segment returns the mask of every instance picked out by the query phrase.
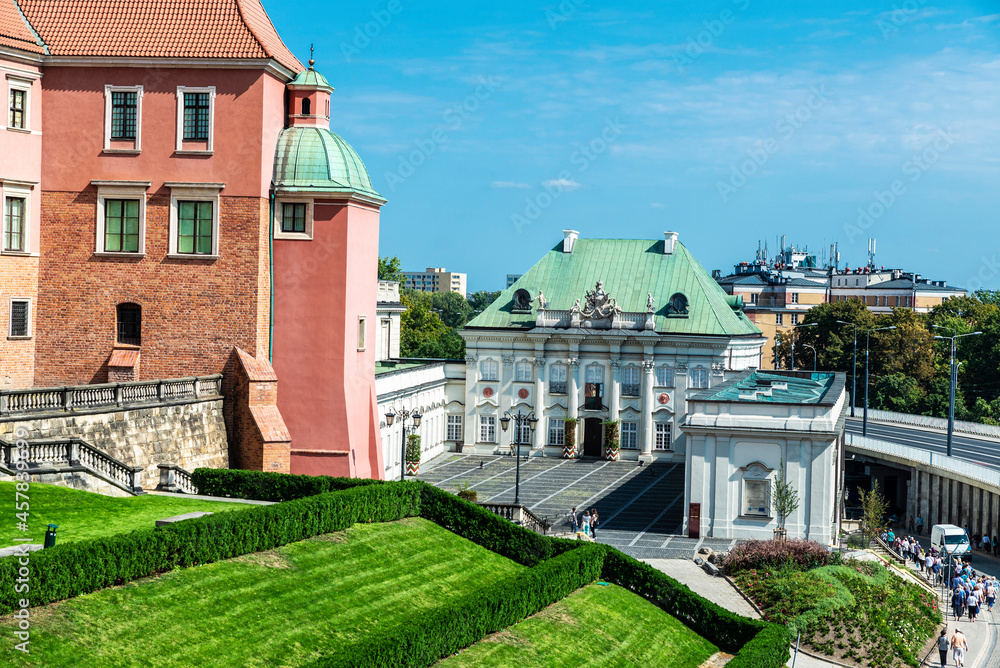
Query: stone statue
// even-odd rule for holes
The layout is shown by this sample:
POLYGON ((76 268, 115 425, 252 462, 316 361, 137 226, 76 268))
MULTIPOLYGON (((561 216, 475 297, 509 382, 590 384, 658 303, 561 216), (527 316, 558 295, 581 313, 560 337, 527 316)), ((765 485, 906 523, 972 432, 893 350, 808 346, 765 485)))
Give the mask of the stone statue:
POLYGON ((581 299, 577 298, 570 312, 579 313, 581 309, 580 304, 580 300, 581 299))
POLYGON ((603 288, 603 282, 599 280, 596 284, 595 289, 586 293, 586 302, 584 307, 581 312, 584 317, 595 320, 607 319, 621 313, 621 309, 614 298, 611 298, 603 288))
POLYGON ((654 313, 654 301, 651 293, 647 293, 647 303, 646 305, 647 309, 647 313, 654 313))
POLYGON ((540 289, 537 297, 538 305, 538 309, 544 309, 546 306, 542 290, 540 289))

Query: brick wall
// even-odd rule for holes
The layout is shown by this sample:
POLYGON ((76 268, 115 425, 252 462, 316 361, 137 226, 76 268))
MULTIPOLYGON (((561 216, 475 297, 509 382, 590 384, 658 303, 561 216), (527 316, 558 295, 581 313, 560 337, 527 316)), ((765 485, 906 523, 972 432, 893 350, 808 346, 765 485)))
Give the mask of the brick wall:
POLYGON ((238 348, 233 355, 233 400, 227 403, 232 405, 231 451, 233 468, 279 472, 290 473, 290 452, 291 438, 277 406, 277 376, 264 355, 256 359, 238 348))
POLYGON ((37 304, 37 292, 39 257, 12 256, 0 255, 0 388, 6 389, 30 387, 34 384, 34 359, 37 337, 26 339, 10 339, 10 298, 29 298, 32 303, 31 311, 32 329, 36 329, 34 319, 38 311, 37 304))
POLYGON ((103 382, 108 378, 107 361, 116 341, 116 304, 134 301, 142 306, 142 378, 169 378, 225 372, 234 347, 242 347, 254 355, 267 354, 268 336, 267 232, 268 200, 254 197, 222 197, 220 204, 219 260, 167 259, 170 191, 165 189, 146 197, 145 257, 108 258, 95 256, 97 189, 80 192, 42 192, 43 229, 36 323, 34 384, 38 386, 103 382))

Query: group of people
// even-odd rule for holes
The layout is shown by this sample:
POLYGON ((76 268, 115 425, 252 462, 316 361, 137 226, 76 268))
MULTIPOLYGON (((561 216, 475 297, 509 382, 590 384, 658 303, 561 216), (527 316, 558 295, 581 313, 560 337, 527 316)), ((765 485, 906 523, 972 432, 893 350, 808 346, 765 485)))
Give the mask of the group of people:
POLYGON ((961 618, 964 614, 968 614, 970 623, 974 623, 983 606, 992 611, 1000 586, 995 578, 988 578, 984 575, 977 576, 969 564, 957 559, 956 570, 951 582, 953 612, 956 618, 961 618))
MULTIPOLYGON (((966 533, 971 536, 972 545, 975 549, 979 549, 996 556, 1000 555, 1000 541, 995 533, 992 537, 988 534, 970 534, 968 525, 965 526, 966 533)), ((915 520, 911 515, 907 519, 907 526, 909 531, 915 531, 919 536, 923 531, 924 521, 919 514, 915 520)))
POLYGON ((574 534, 581 531, 590 538, 596 540, 596 530, 599 520, 599 516, 596 508, 592 508, 583 512, 582 517, 578 517, 577 507, 573 507, 568 515, 567 520, 574 534))
POLYGON ((949 637, 945 629, 941 630, 937 643, 941 666, 947 666, 947 655, 949 647, 953 650, 953 654, 956 664, 959 668, 963 667, 965 654, 968 650, 968 643, 964 634, 956 627, 951 636, 949 637))

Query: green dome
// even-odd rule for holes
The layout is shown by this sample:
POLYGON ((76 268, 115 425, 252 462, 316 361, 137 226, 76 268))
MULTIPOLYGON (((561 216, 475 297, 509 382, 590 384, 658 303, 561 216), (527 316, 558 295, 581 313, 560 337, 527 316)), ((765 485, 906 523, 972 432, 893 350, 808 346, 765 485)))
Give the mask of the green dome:
POLYGON ((362 160, 350 145, 338 135, 325 128, 307 127, 284 128, 279 135, 274 166, 273 185, 275 189, 285 192, 322 193, 353 193, 380 203, 386 202, 373 188, 367 171, 362 160))
POLYGON ((291 88, 315 88, 324 89, 329 92, 333 90, 332 86, 322 74, 310 67, 310 68, 298 73, 294 79, 287 85, 291 88))

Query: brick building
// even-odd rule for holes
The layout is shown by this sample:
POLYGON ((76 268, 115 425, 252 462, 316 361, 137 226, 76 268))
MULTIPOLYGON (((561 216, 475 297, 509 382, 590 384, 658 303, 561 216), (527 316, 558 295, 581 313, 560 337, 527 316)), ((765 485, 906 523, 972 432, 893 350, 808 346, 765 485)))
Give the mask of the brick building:
POLYGON ((9 328, 0 345, 0 382, 9 387, 68 385, 222 373, 233 466, 364 476, 382 471, 374 410, 374 351, 364 343, 374 338, 376 291, 376 263, 379 209, 385 201, 373 190, 360 157, 329 128, 331 86, 311 65, 306 69, 281 41, 259 0, 136 0, 125 4, 89 0, 0 0, 0 69, 10 110, 0 143, 0 193, 4 200, 4 246, 0 261, 0 313, 9 328), (25 110, 21 128, 14 122, 17 105, 25 110))

